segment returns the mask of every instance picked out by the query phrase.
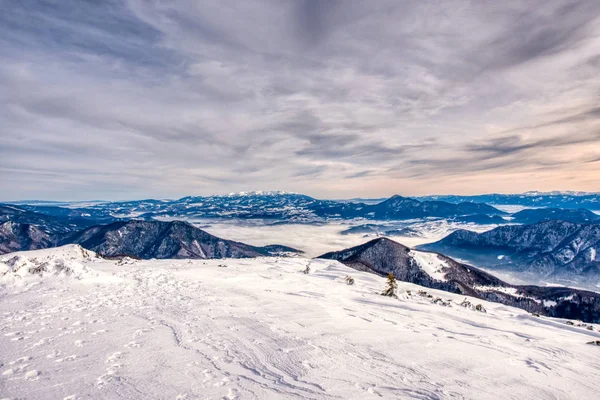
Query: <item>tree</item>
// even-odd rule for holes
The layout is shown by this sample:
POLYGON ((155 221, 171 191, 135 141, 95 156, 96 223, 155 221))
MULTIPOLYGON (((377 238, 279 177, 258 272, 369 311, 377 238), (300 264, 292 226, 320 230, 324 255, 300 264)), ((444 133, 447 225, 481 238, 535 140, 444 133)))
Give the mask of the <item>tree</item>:
POLYGON ((310 262, 309 262, 306 267, 305 270, 301 271, 305 274, 309 274, 310 272, 310 262))
POLYGON ((384 296, 392 297, 396 297, 397 283, 395 278, 393 274, 390 272, 387 277, 387 288, 381 294, 384 296))

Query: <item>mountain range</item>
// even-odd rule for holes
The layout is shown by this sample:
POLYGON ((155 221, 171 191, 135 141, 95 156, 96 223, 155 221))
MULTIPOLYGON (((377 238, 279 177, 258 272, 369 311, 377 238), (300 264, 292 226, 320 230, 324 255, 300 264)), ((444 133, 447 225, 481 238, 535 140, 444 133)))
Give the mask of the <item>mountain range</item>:
POLYGON ((452 257, 458 257, 482 267, 530 273, 538 276, 572 280, 577 277, 585 279, 590 278, 600 279, 600 257, 596 257, 600 252, 600 223, 575 223, 564 221, 551 220, 528 225, 511 225, 501 226, 486 232, 478 233, 466 230, 459 230, 436 242, 420 246, 421 249, 442 252, 452 257))
POLYGON ((511 214, 512 222, 516 222, 526 224, 531 224, 543 221, 554 220, 559 220, 577 223, 589 223, 597 221, 600 221, 600 215, 594 213, 586 209, 579 208, 575 209, 545 208, 538 208, 534 209, 527 209, 511 214))
POLYGON ((110 224, 93 226, 74 233, 58 234, 49 234, 32 225, 8 221, 0 224, 0 254, 23 250, 41 249, 69 244, 78 244, 103 256, 127 256, 145 259, 156 258, 161 259, 182 258, 199 259, 222 258, 243 258, 278 255, 296 254, 301 252, 290 247, 279 245, 272 245, 260 247, 223 239, 212 235, 186 222, 176 221, 167 222, 157 221, 142 221, 132 220, 115 222, 110 224))
MULTIPOLYGON (((580 223, 600 220, 600 216, 586 209, 543 208, 532 210, 523 210, 511 215, 485 203, 473 200, 497 200, 496 196, 488 195, 465 197, 466 201, 459 202, 463 197, 455 196, 433 196, 417 199, 397 195, 384 200, 349 201, 335 200, 318 200, 306 195, 282 192, 243 192, 220 196, 190 196, 175 200, 158 200, 152 199, 118 202, 93 202, 56 205, 36 202, 29 204, 0 204, 0 221, 11 220, 17 222, 36 225, 51 233, 73 232, 95 225, 133 219, 148 220, 165 218, 174 219, 257 219, 270 221, 307 223, 331 220, 363 219, 385 221, 396 221, 424 218, 444 218, 454 222, 490 225, 498 225, 508 223, 533 223, 545 220, 558 219, 580 223)), ((587 201, 593 207, 593 195, 582 196, 568 195, 582 203, 587 201)), ((518 203, 520 199, 532 200, 532 196, 501 195, 506 199, 511 199, 518 203)), ((554 198, 559 195, 547 195, 554 198)))
POLYGON ((46 219, 52 217, 77 230, 82 227, 81 219, 94 221, 95 225, 133 218, 146 220, 164 217, 181 219, 202 218, 222 218, 284 220, 291 222, 307 222, 328 219, 349 219, 360 218, 384 220, 399 220, 430 217, 454 217, 470 215, 504 215, 505 213, 489 205, 469 202, 456 204, 442 201, 421 201, 397 195, 375 204, 332 200, 318 200, 305 195, 281 192, 249 192, 219 196, 210 196, 206 197, 190 196, 175 200, 147 200, 82 204, 74 204, 67 207, 42 204, 23 204, 5 205, 0 214, 14 213, 17 209, 22 213, 35 213, 22 222, 29 223, 36 217, 42 219, 39 215, 47 215, 46 219))
POLYGON ((518 205, 528 207, 578 208, 584 208, 594 210, 600 210, 600 193, 595 193, 568 191, 564 192, 557 191, 549 192, 543 192, 532 191, 519 194, 485 194, 468 196, 450 195, 436 195, 419 197, 418 199, 424 201, 444 201, 453 203, 470 202, 484 203, 496 205, 518 205))
POLYGON ((93 217, 89 214, 80 212, 75 213, 70 209, 62 207, 42 207, 18 206, 7 204, 0 204, 0 222, 11 221, 17 223, 34 225, 47 232, 54 234, 70 232, 101 223, 98 221, 107 220, 111 221, 115 218, 97 218, 93 217))
POLYGON ((442 290, 480 298, 524 309, 533 313, 562 318, 573 318, 588 322, 600 322, 600 294, 591 292, 561 287, 518 286, 509 284, 472 266, 461 263, 441 254, 411 249, 387 238, 377 238, 362 245, 339 251, 324 254, 317 258, 337 260, 348 266, 361 271, 367 271, 382 275, 392 273, 397 279, 413 283, 429 288, 442 290))

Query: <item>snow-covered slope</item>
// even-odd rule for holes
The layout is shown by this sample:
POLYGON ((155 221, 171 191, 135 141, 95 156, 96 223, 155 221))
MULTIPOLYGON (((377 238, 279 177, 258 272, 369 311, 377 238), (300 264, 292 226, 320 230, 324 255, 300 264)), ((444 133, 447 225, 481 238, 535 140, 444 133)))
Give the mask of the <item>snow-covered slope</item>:
MULTIPOLYGON (((0 397, 36 399, 92 398, 99 399, 336 399, 416 398, 427 399, 460 398, 568 399, 595 398, 600 389, 600 347, 586 343, 600 339, 599 326, 566 325, 565 321, 532 316, 521 310, 470 298, 472 304, 481 304, 487 313, 460 305, 466 297, 399 282, 398 299, 378 295, 385 288, 385 279, 370 273, 355 271, 333 260, 309 260, 301 258, 273 258, 210 260, 109 261, 92 258, 77 258, 85 266, 119 279, 107 280, 67 280, 45 279, 27 289, 9 283, 0 287, 0 397), (354 277, 355 285, 346 285, 346 275, 354 277), (310 274, 301 273, 310 262, 310 274)), ((41 258, 53 249, 34 253, 41 258)))
POLYGON ((27 284, 27 280, 42 278, 47 278, 52 276, 65 277, 80 279, 93 276, 98 276, 96 272, 83 264, 98 258, 95 252, 84 249, 78 245, 67 245, 61 247, 39 250, 16 252, 3 255, 0 255, 0 282, 5 284, 18 282, 27 284))

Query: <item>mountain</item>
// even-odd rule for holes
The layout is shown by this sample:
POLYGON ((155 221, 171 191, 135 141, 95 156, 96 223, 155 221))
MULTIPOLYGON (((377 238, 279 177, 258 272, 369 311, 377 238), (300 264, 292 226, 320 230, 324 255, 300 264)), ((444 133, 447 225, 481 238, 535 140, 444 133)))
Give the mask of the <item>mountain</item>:
POLYGON ((585 223, 597 221, 600 221, 600 215, 594 213, 586 209, 581 208, 577 209, 544 208, 543 208, 538 209, 526 209, 513 214, 512 213, 513 222, 517 222, 525 224, 531 224, 543 221, 552 220, 559 220, 577 223, 585 223))
POLYGON ((571 191, 561 192, 557 191, 551 192, 541 192, 533 191, 520 194, 487 194, 468 196, 446 195, 438 195, 419 197, 418 200, 429 201, 436 200, 445 201, 453 203, 470 202, 484 203, 498 205, 519 205, 527 207, 577 208, 584 208, 592 210, 600 210, 600 193, 575 192, 571 191))
POLYGON ((55 217, 76 219, 83 218, 94 220, 95 224, 112 222, 116 220, 133 218, 147 220, 157 219, 163 217, 182 219, 195 218, 226 218, 279 220, 308 223, 328 219, 349 219, 360 218, 386 220, 400 220, 431 217, 452 217, 476 214, 500 215, 504 212, 485 204, 469 203, 454 204, 441 201, 421 201, 396 195, 378 203, 367 203, 331 200, 318 200, 302 194, 279 192, 243 192, 220 196, 190 196, 175 200, 143 200, 135 201, 82 204, 74 204, 68 207, 61 207, 45 205, 19 205, 28 211, 55 217))
POLYGON ((0 254, 15 252, 15 251, 41 249, 53 246, 54 242, 53 238, 47 233, 32 225, 19 223, 10 221, 0 223, 0 254))
POLYGON ((456 204, 440 201, 421 201, 396 195, 384 201, 376 204, 330 202, 332 201, 318 201, 310 205, 310 209, 317 215, 322 217, 346 219, 359 218, 365 218, 377 220, 399 220, 432 217, 447 217, 460 216, 474 214, 485 214, 500 215, 505 213, 497 209, 486 204, 472 203, 464 203, 456 204))
MULTIPOLYGON (((42 206, 44 207, 26 206, 17 206, 10 204, 0 204, 0 222, 5 221, 11 221, 17 223, 32 225, 36 226, 45 231, 53 234, 57 234, 71 232, 98 224, 100 220, 80 211, 76 212, 68 208, 42 206)), ((110 218, 111 223, 115 218, 110 218)))
POLYGON ((530 312, 561 318, 575 318, 590 322, 600 322, 600 294, 568 288, 554 287, 520 286, 511 285, 491 275, 469 265, 463 264, 441 254, 414 250, 386 238, 378 238, 361 245, 340 251, 327 253, 317 258, 336 260, 357 270, 371 272, 381 275, 392 273, 397 279, 434 289, 476 297, 524 309, 530 312))
POLYGON ((422 249, 438 251, 463 259, 483 267, 531 273, 539 276, 578 281, 589 277, 600 278, 600 257, 596 257, 600 250, 600 223, 579 224, 570 222, 552 220, 529 225, 515 225, 501 226, 487 232, 479 233, 463 230, 456 231, 437 242, 420 246, 422 249))
POLYGON ((222 239, 212 235, 188 223, 179 221, 164 222, 158 221, 143 221, 134 220, 117 222, 110 224, 91 227, 77 233, 64 236, 58 244, 78 244, 87 249, 92 250, 103 256, 111 256, 126 255, 144 259, 191 258, 195 259, 222 258, 242 258, 277 255, 281 253, 299 252, 286 246, 274 245, 262 247, 251 246, 243 243, 222 239))

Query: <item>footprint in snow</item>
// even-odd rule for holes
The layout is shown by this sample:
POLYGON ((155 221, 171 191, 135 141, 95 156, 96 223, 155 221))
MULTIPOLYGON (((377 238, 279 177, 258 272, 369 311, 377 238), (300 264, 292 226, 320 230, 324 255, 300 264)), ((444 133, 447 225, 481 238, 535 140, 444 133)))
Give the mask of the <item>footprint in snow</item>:
POLYGON ((37 380, 40 374, 40 372, 36 370, 29 370, 25 375, 25 379, 30 380, 37 380))
POLYGON ((26 356, 19 358, 13 361, 9 362, 9 365, 11 365, 23 363, 32 359, 32 357, 30 356, 26 356))
POLYGON ((223 399, 228 400, 233 400, 238 399, 238 395, 239 391, 237 389, 233 388, 229 388, 228 393, 227 395, 223 397, 223 399))
POLYGON ((113 363, 122 358, 122 353, 120 352, 116 352, 112 354, 106 359, 106 363, 113 363))

